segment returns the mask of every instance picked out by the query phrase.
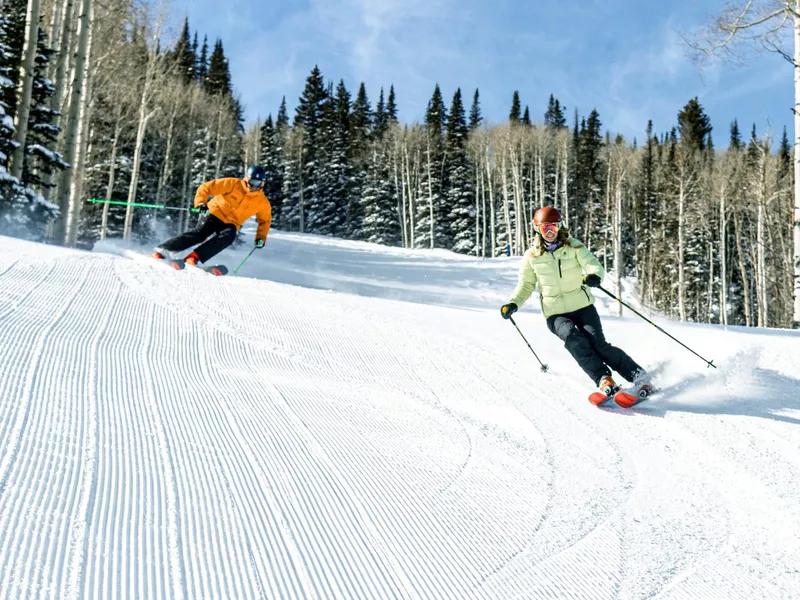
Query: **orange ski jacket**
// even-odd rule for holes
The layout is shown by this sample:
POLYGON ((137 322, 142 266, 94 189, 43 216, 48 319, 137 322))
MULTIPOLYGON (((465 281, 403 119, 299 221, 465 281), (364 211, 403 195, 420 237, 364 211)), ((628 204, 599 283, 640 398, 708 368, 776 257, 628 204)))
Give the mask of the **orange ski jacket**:
POLYGON ((256 234, 256 240, 266 240, 271 225, 272 215, 271 204, 262 190, 251 192, 243 180, 236 178, 222 178, 209 181, 199 186, 194 199, 194 206, 198 207, 204 203, 208 204, 209 212, 224 222, 233 225, 238 229, 250 218, 255 215, 258 223, 256 234))

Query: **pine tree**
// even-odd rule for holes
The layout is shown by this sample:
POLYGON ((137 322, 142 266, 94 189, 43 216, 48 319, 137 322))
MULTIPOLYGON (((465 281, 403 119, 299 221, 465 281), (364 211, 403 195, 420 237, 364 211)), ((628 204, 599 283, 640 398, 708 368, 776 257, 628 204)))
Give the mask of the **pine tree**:
POLYGON ((380 90, 379 99, 376 105, 374 116, 373 137, 376 139, 381 139, 385 133, 388 127, 388 116, 385 107, 383 87, 380 90))
MULTIPOLYGON (((177 71, 183 82, 187 84, 195 80, 195 68, 197 59, 195 55, 192 42, 190 37, 188 17, 185 20, 174 50, 171 54, 171 59, 176 63, 177 71)), ((195 33, 195 46, 197 41, 195 33)))
POLYGON ((260 130, 260 144, 261 148, 260 163, 265 171, 265 179, 264 192, 272 206, 273 219, 278 222, 280 218, 283 182, 283 158, 280 151, 282 145, 278 138, 278 133, 273 124, 271 113, 267 118, 260 130))
POLYGON ((24 43, 27 2, 20 0, 10 0, 4 4, 5 15, 0 20, 0 111, 5 114, 0 116, 0 211, 3 232, 10 235, 40 239, 44 238, 46 223, 58 214, 58 207, 48 201, 33 188, 43 189, 44 181, 42 176, 67 166, 58 153, 47 147, 53 146, 60 130, 52 121, 58 115, 48 107, 48 98, 55 92, 52 83, 45 77, 53 51, 46 46, 46 35, 42 29, 38 28, 37 49, 34 66, 34 77, 25 148, 21 180, 14 179, 7 171, 9 156, 16 144, 12 139, 14 129, 13 120, 17 106, 17 94, 24 43))
POLYGON ((521 122, 525 125, 531 127, 532 123, 530 116, 529 107, 526 105, 523 116, 521 122))
POLYGON ((479 89, 476 88, 473 98, 471 109, 470 108, 469 126, 470 132, 479 128, 483 120, 481 112, 479 94, 479 89))
POLYGON ((521 106, 519 92, 515 90, 513 94, 512 105, 509 115, 509 120, 512 124, 519 123, 521 119, 521 106))
POLYGON ((602 148, 604 144, 601 129, 601 123, 598 113, 594 108, 587 119, 582 120, 579 137, 576 170, 577 189, 576 194, 576 212, 581 215, 580 227, 576 227, 576 232, 591 248, 594 241, 601 236, 604 226, 603 196, 605 181, 602 158, 602 148))
POLYGON ((709 118, 704 112, 696 97, 688 102, 678 114, 680 139, 688 143, 693 150, 703 151, 707 147, 712 129, 709 118))
POLYGON ((322 107, 320 126, 321 134, 318 138, 318 146, 315 154, 317 158, 315 166, 316 192, 310 199, 308 210, 308 231, 316 234, 337 236, 345 234, 344 225, 348 195, 348 166, 347 161, 350 97, 343 81, 339 82, 335 96, 331 84, 328 88, 322 107))
POLYGON ((738 122, 735 118, 730 127, 730 138, 729 149, 734 149, 738 150, 743 148, 743 144, 740 131, 739 130, 738 122))
POLYGON ((209 67, 208 60, 208 45, 207 36, 204 36, 203 44, 199 55, 197 55, 197 60, 194 71, 195 75, 195 81, 204 86, 209 67))
POLYGON ((364 83, 361 83, 351 110, 348 158, 352 169, 346 219, 349 237, 353 239, 363 239, 363 208, 362 197, 370 156, 370 139, 373 120, 373 116, 364 83))
POLYGON ((415 235, 415 245, 420 248, 452 248, 452 241, 449 219, 449 211, 444 191, 443 166, 445 145, 444 140, 444 133, 447 122, 447 114, 440 89, 437 83, 426 112, 425 125, 426 138, 423 153, 422 175, 416 204, 415 235))
POLYGON ((399 246, 401 239, 401 231, 393 182, 390 172, 390 160, 387 154, 386 145, 376 140, 372 145, 362 194, 363 218, 363 237, 368 242, 392 246, 399 246))
POLYGON ((551 94, 548 103, 548 107, 545 113, 544 123, 547 128, 558 129, 566 127, 566 119, 564 115, 564 112, 558 100, 551 94))
POLYGON ((446 151, 447 203, 450 208, 449 218, 453 242, 452 251, 472 255, 475 251, 475 230, 476 214, 473 195, 473 178, 466 147, 469 135, 460 89, 454 95, 447 124, 446 143, 446 151))
POLYGON ((231 79, 228 62, 225 56, 222 41, 218 37, 209 61, 208 71, 203 82, 204 90, 211 95, 230 96, 232 91, 231 84, 231 79))
MULTIPOLYGON (((52 175, 68 166, 63 160, 60 154, 55 150, 60 129, 54 122, 59 113, 50 108, 50 98, 55 92, 53 84, 46 76, 55 51, 46 46, 46 33, 39 27, 33 91, 29 121, 29 130, 26 138, 25 161, 22 180, 25 185, 42 190, 52 187, 56 184, 49 183, 52 175)), ((50 218, 43 215, 42 218, 50 218)))
POLYGON ((0 16, 0 23, 0 220, 6 215, 10 198, 22 190, 18 180, 10 175, 7 170, 9 157, 13 148, 13 140, 14 130, 13 121, 7 114, 8 98, 15 95, 11 66, 11 52, 7 45, 9 21, 5 16, 0 16))
POLYGON ((396 101, 394 88, 391 84, 386 107, 387 121, 390 123, 396 123, 398 122, 396 101))
MULTIPOLYGON (((323 130, 323 111, 329 98, 319 66, 315 66, 308 77, 295 114, 294 123, 295 129, 302 133, 302 146, 298 149, 302 160, 299 165, 303 188, 302 195, 303 212, 309 208, 318 206, 321 200, 317 198, 318 192, 318 170, 322 167, 318 161, 323 130)), ((305 212, 297 217, 303 224, 303 230, 306 231, 306 223, 309 215, 305 212)))

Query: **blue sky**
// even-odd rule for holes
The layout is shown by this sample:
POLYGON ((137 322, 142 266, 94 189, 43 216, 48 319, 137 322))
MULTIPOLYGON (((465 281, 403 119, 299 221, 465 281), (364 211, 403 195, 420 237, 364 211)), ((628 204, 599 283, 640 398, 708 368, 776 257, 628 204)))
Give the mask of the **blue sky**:
POLYGON ((755 124, 760 134, 769 127, 779 137, 785 125, 792 133, 793 79, 791 65, 775 53, 749 54, 745 66, 718 62, 700 72, 687 55, 680 33, 702 25, 723 5, 723 0, 579 0, 570 4, 559 0, 228 0, 172 0, 176 29, 187 14, 192 28, 212 41, 221 36, 230 64, 234 86, 244 105, 248 122, 276 113, 284 94, 292 117, 309 71, 318 64, 327 80, 343 80, 352 93, 363 80, 373 105, 381 88, 394 83, 401 122, 421 121, 436 83, 440 85, 448 106, 457 87, 461 88, 468 106, 476 87, 480 89, 483 116, 494 123, 507 119, 514 90, 519 90, 523 106, 529 105, 533 121, 541 122, 551 92, 566 107, 570 125, 576 108, 582 117, 596 107, 605 130, 641 140, 649 118, 657 132, 667 132, 676 122, 677 113, 690 98, 697 96, 711 119, 716 146, 727 146, 730 121, 736 118, 745 133, 755 124))

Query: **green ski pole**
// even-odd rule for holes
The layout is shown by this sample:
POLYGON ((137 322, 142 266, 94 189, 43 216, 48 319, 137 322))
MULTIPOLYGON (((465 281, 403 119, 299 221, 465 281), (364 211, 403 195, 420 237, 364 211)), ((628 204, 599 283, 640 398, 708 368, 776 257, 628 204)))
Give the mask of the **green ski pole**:
POLYGON ((233 272, 235 274, 242 266, 248 259, 252 254, 256 248, 257 247, 252 247, 254 248, 250 251, 236 268, 233 272))

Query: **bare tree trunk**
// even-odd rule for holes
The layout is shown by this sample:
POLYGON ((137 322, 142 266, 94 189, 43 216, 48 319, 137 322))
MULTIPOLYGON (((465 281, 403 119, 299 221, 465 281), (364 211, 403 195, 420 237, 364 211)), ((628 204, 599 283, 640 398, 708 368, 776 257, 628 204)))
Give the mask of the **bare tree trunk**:
POLYGON ((562 155, 563 166, 562 171, 562 176, 561 180, 562 184, 562 195, 564 211, 564 218, 566 221, 568 226, 570 226, 569 211, 568 182, 568 167, 569 153, 566 148, 562 155))
POLYGON ((503 193, 503 199, 504 215, 506 224, 507 238, 507 243, 510 248, 514 248, 512 226, 510 216, 509 205, 508 184, 506 162, 506 155, 504 151, 501 166, 503 193))
POLYGON ((116 158, 118 149, 118 145, 122 127, 122 121, 121 119, 116 122, 112 146, 110 164, 105 197, 106 202, 103 207, 101 225, 100 240, 104 240, 107 235, 107 226, 110 207, 109 201, 112 199, 116 170, 116 158))
MULTIPOLYGON (((614 244, 614 266, 616 270, 616 282, 617 290, 621 293, 622 287, 621 282, 623 275, 622 234, 622 224, 623 220, 622 207, 622 188, 624 175, 624 171, 618 178, 616 190, 615 222, 613 246, 614 244)), ((621 317, 623 313, 622 303, 618 303, 618 315, 621 317)))
MULTIPOLYGON (((757 200, 756 251, 757 261, 756 278, 757 300, 758 298, 757 313, 757 317, 758 327, 768 327, 768 300, 767 271, 765 249, 766 240, 765 237, 765 183, 763 180, 765 168, 761 164, 761 178, 757 200)), ((765 157, 761 156, 762 162, 765 157)))
POLYGON ((678 207, 678 292, 679 316, 682 321, 686 321, 686 293, 685 270, 684 260, 685 250, 685 224, 684 220, 686 196, 686 190, 683 178, 682 177, 679 188, 678 207))
POLYGON ((521 254, 524 241, 524 232, 523 228, 525 219, 525 211, 523 205, 522 196, 523 196, 520 183, 521 158, 517 159, 516 152, 512 151, 510 159, 511 161, 513 192, 513 201, 515 209, 515 232, 513 250, 514 254, 521 254))
POLYGON ((710 322, 712 312, 714 293, 713 287, 714 281, 714 273, 713 250, 713 243, 709 242, 708 245, 708 258, 709 268, 708 287, 707 296, 706 317, 704 322, 707 318, 710 322))
POLYGON ((16 114, 14 140, 18 145, 13 151, 11 159, 11 176, 21 179, 23 172, 28 125, 31 106, 36 54, 37 50, 39 21, 40 15, 40 0, 28 0, 23 57, 20 69, 20 84, 18 92, 19 101, 16 114))
POLYGON ((128 193, 123 235, 123 240, 129 240, 131 235, 134 211, 133 205, 136 201, 138 182, 140 172, 142 148, 148 124, 154 113, 145 113, 146 107, 143 101, 140 110, 140 115, 134 152, 131 180, 128 193))
MULTIPOLYGON (((497 238, 496 231, 496 225, 495 202, 493 192, 492 168, 491 163, 487 156, 486 164, 487 186, 489 193, 490 234, 491 235, 490 244, 490 248, 491 250, 490 257, 494 258, 497 238)), ((487 155, 488 155, 489 150, 487 146, 487 155)))
POLYGON ((87 53, 90 32, 93 24, 92 0, 82 0, 81 11, 79 19, 78 41, 74 72, 70 92, 70 103, 65 136, 65 144, 64 159, 71 167, 62 171, 59 182, 58 193, 58 202, 60 213, 54 228, 54 238, 63 244, 66 240, 69 199, 72 179, 75 173, 74 165, 78 147, 79 115, 83 103, 87 101, 85 97, 85 89, 87 53))
POLYGON ((216 179, 220 178, 220 174, 223 150, 222 137, 221 138, 222 126, 222 118, 223 112, 222 101, 220 98, 220 104, 218 108, 217 123, 215 143, 215 150, 216 154, 215 159, 215 173, 214 178, 216 179))
MULTIPOLYGON (((83 184, 85 172, 85 163, 88 147, 89 127, 91 122, 92 102, 92 89, 94 77, 94 71, 86 61, 85 88, 80 107, 78 119, 78 129, 77 150, 70 189, 69 206, 67 218, 66 244, 72 246, 76 245, 79 220, 82 207, 83 184)), ((93 28, 90 28, 88 38, 86 54, 90 58, 92 50, 93 28)))
POLYGON ((795 94, 794 121, 795 133, 794 156, 794 212, 793 231, 794 257, 793 324, 795 328, 800 328, 800 0, 794 0, 793 4, 794 32, 794 72, 795 94))
POLYGON ((728 299, 727 295, 728 291, 727 256, 727 236, 726 232, 727 222, 726 214, 727 208, 727 187, 723 181, 720 200, 719 229, 720 240, 719 244, 720 264, 720 278, 721 282, 720 289, 720 321, 722 325, 728 326, 728 309, 727 311, 728 299))
POLYGON ((399 153, 395 151, 393 158, 393 174, 398 205, 398 214, 401 224, 402 247, 407 248, 406 216, 405 189, 401 183, 398 171, 398 164, 399 153))
POLYGON ((172 157, 172 150, 174 138, 174 127, 177 109, 174 109, 171 114, 167 135, 164 160, 161 173, 157 185, 155 201, 156 204, 161 204, 163 197, 163 190, 166 185, 167 179, 172 169, 171 161, 172 157))
POLYGON ((737 209, 734 213, 734 237, 736 241, 737 255, 738 263, 743 289, 743 298, 745 318, 745 323, 747 327, 751 326, 752 322, 750 302, 750 285, 749 274, 746 270, 744 260, 745 256, 742 248, 741 235, 741 217, 737 209))
POLYGON ((428 190, 429 211, 430 229, 430 248, 434 249, 434 211, 432 189, 432 180, 431 173, 432 167, 431 160, 430 137, 426 135, 427 143, 427 168, 428 190))
POLYGON ((298 163, 299 177, 299 232, 304 234, 304 228, 305 224, 304 217, 305 208, 304 201, 304 191, 303 168, 303 145, 301 140, 298 151, 299 153, 298 163))

